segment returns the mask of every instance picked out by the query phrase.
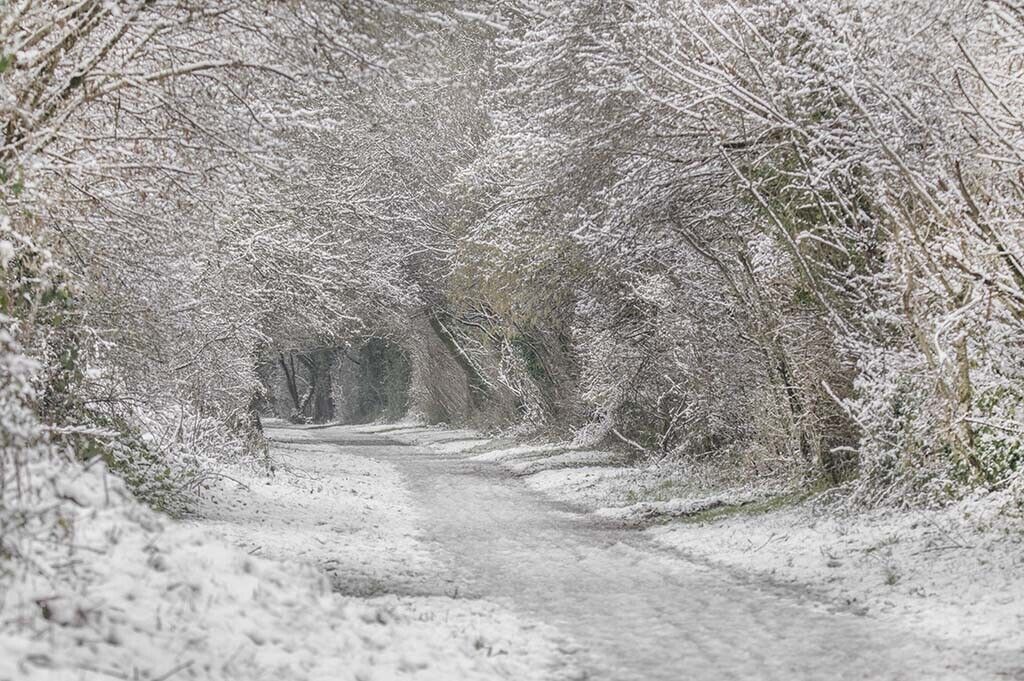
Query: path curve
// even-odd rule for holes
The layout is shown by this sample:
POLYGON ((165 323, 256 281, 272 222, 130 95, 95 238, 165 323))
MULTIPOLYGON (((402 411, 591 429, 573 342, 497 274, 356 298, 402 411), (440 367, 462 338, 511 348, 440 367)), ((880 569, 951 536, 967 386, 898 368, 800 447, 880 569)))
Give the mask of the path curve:
MULTIPOLYGON (((761 680, 920 680, 1006 678, 981 672, 987 661, 968 651, 953 650, 882 622, 833 607, 805 593, 695 562, 653 545, 639 532, 605 525, 566 508, 530 490, 495 465, 471 461, 465 454, 450 454, 388 440, 386 433, 361 431, 356 427, 328 427, 302 433, 345 452, 391 465, 400 473, 412 496, 422 536, 446 573, 420 583, 426 593, 444 587, 446 595, 493 600, 559 629, 578 644, 581 665, 593 681, 761 680)), ((396 579, 394 590, 408 593, 409 582, 396 579)))

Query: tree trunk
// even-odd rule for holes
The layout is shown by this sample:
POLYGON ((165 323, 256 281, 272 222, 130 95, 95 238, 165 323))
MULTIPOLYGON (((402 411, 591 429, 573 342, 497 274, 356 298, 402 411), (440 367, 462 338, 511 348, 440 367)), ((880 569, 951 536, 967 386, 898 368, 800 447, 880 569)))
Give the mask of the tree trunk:
POLYGON ((299 412, 315 423, 324 423, 332 421, 335 415, 335 408, 332 393, 331 369, 334 358, 334 351, 330 349, 320 349, 304 355, 300 355, 299 359, 306 368, 309 375, 309 389, 301 404, 299 412))
POLYGON ((290 362, 286 361, 284 353, 279 353, 279 358, 280 364, 284 372, 286 384, 296 412, 301 413, 299 396, 295 377, 294 356, 290 351, 289 356, 290 362))

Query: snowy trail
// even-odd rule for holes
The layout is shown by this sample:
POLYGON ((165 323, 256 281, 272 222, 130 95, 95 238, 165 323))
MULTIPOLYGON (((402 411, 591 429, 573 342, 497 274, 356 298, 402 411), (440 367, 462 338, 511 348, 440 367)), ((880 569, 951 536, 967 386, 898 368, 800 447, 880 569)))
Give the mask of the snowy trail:
MULTIPOLYGON (((1008 678, 1000 673, 983 671, 993 663, 967 651, 950 650, 870 618, 834 608, 809 595, 697 563, 658 548, 635 531, 606 526, 547 500, 490 464, 470 461, 466 456, 399 444, 382 433, 361 432, 352 427, 276 430, 271 436, 319 442, 346 456, 362 457, 369 465, 394 467, 410 492, 414 518, 418 547, 424 542, 432 556, 390 554, 386 565, 413 564, 417 567, 374 575, 376 591, 482 598, 508 606, 526 616, 556 627, 579 645, 578 661, 594 680, 761 679, 965 679, 1008 678)), ((357 592, 366 576, 354 575, 357 592)), ((338 585, 344 590, 345 574, 337 574, 338 585)))

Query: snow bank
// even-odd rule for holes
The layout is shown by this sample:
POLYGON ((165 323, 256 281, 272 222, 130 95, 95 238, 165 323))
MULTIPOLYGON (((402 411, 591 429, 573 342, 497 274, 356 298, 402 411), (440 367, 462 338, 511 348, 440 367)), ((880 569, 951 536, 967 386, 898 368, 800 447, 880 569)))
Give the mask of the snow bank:
POLYGON ((603 518, 637 524, 657 518, 668 518, 689 516, 712 509, 725 506, 739 506, 762 498, 764 494, 746 493, 748 494, 729 493, 691 499, 678 498, 665 501, 645 501, 621 507, 606 507, 597 509, 594 514, 603 518))
MULTIPOLYGON (((182 523, 157 514, 133 501, 122 484, 98 464, 85 471, 70 465, 50 470, 51 498, 62 514, 55 524, 67 533, 43 554, 36 550, 32 570, 23 561, 3 563, 3 594, 0 604, 0 681, 119 678, 142 679, 337 680, 537 678, 557 663, 559 653, 540 630, 491 604, 440 597, 355 599, 333 593, 329 579, 301 549, 307 542, 320 547, 311 531, 323 517, 296 515, 295 542, 265 547, 270 559, 235 545, 232 539, 259 539, 260 513, 243 513, 233 537, 221 526, 182 523)), ((224 486, 219 495, 233 485, 256 499, 288 502, 276 511, 279 520, 301 510, 299 495, 315 496, 317 483, 295 470, 276 481, 253 476, 224 486)), ((261 538, 276 541, 287 535, 286 525, 280 523, 261 538)), ((400 524, 389 535, 396 538, 409 528, 400 524)), ((388 487, 371 481, 362 491, 388 487)), ((368 533, 358 545, 370 544, 375 536, 368 533)), ((337 520, 357 524, 361 518, 337 520)), ((326 486, 320 494, 338 492, 326 486)))
POLYGON ((649 529, 648 534, 657 542, 712 562, 770 576, 780 582, 811 587, 833 602, 865 615, 906 620, 919 630, 948 640, 953 644, 991 650, 995 653, 1015 653, 1024 664, 1024 541, 1018 520, 988 512, 992 504, 982 504, 986 511, 972 511, 968 503, 940 511, 880 511, 843 514, 836 509, 815 509, 806 505, 760 514, 737 514, 710 522, 674 523, 649 529))
POLYGON ((505 467, 517 475, 528 476, 541 471, 589 466, 621 466, 628 461, 628 457, 623 454, 597 450, 571 450, 558 453, 557 449, 549 455, 538 458, 533 457, 522 460, 509 459, 504 462, 505 467))
POLYGON ((473 455, 472 460, 483 462, 510 463, 524 460, 531 461, 541 458, 554 456, 567 449, 567 445, 553 444, 538 444, 534 445, 520 445, 493 449, 473 455))
MULTIPOLYGON (((381 580, 401 576, 407 581, 406 592, 438 591, 420 584, 426 576, 437 571, 434 561, 418 538, 418 530, 410 509, 411 504, 395 470, 368 457, 348 455, 340 448, 301 442, 302 429, 287 430, 290 445, 273 444, 275 474, 269 478, 244 470, 232 470, 232 479, 224 479, 214 493, 200 503, 196 521, 209 531, 255 555, 283 560, 303 561, 321 568, 339 589, 348 594, 364 595, 378 593, 381 580)), ((276 438, 281 432, 268 428, 267 433, 276 438)))
POLYGON ((610 499, 622 496, 623 492, 634 489, 636 480, 641 473, 636 469, 627 467, 581 466, 581 467, 541 470, 523 478, 526 485, 530 488, 586 510, 594 510, 610 503, 610 499))

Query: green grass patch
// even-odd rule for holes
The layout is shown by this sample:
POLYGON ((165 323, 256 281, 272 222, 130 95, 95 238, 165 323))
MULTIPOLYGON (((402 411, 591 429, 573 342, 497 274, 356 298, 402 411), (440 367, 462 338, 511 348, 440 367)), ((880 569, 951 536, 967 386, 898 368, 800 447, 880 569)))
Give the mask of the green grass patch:
POLYGON ((720 506, 695 513, 681 518, 685 522, 713 522, 741 515, 752 516, 778 511, 796 506, 803 503, 831 486, 826 482, 822 481, 808 488, 771 496, 764 499, 738 504, 720 506))

